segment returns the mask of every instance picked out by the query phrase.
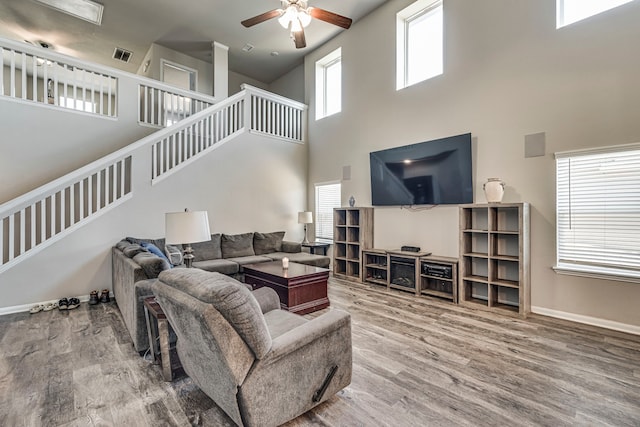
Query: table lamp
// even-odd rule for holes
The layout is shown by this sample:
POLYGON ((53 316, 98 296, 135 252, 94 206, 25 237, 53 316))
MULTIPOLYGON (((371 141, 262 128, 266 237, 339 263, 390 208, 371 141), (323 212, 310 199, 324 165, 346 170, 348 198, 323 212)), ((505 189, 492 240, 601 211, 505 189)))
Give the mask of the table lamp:
POLYGON ((312 212, 299 212, 298 215, 298 223, 300 224, 304 224, 304 238, 302 242, 302 244, 308 244, 309 242, 307 236, 307 224, 311 224, 313 221, 312 212))
POLYGON ((186 208, 184 212, 174 212, 165 214, 165 240, 166 244, 178 244, 187 245, 184 249, 184 260, 186 267, 191 268, 194 256, 190 244, 198 242, 209 241, 211 238, 207 211, 189 211, 186 208))

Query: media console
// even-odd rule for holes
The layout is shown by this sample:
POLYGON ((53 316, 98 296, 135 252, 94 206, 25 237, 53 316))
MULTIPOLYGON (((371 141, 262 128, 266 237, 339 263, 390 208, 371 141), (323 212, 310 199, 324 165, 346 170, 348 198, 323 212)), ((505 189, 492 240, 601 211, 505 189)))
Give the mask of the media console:
POLYGON ((396 289, 411 292, 417 295, 436 297, 457 303, 458 260, 454 258, 431 255, 427 252, 416 252, 396 250, 368 249, 362 251, 363 261, 363 282, 384 286, 390 289, 396 289))

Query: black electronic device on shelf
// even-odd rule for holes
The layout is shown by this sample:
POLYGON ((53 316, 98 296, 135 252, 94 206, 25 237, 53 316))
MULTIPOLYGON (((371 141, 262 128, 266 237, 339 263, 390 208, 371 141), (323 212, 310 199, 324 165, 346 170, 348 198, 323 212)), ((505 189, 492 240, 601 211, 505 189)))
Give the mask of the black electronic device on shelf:
POLYGON ((452 278, 452 266, 450 265, 423 263, 422 266, 422 273, 429 276, 450 279, 452 278))
POLYGON ((420 252, 421 247, 411 246, 402 246, 401 249, 401 251, 408 252, 420 252))

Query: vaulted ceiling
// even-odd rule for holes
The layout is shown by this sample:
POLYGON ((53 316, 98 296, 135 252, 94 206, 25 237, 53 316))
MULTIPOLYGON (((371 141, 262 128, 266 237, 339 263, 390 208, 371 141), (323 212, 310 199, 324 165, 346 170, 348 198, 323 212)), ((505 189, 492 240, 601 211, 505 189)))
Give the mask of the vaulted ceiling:
MULTIPOLYGON (((99 0, 104 6, 102 25, 96 25, 71 16, 32 0, 1 0, 0 5, 0 37, 35 43, 45 42, 58 52, 135 73, 151 44, 156 43, 211 63, 211 42, 216 41, 229 47, 229 69, 266 83, 271 82, 299 64, 304 56, 345 29, 314 19, 306 30, 307 48, 296 49, 288 31, 280 26, 276 18, 249 28, 242 27, 240 21, 280 7, 280 0, 99 0), (130 62, 125 64, 112 58, 116 46, 133 52, 130 62), (255 47, 248 52, 241 50, 247 43, 255 47)), ((355 24, 358 20, 388 0, 309 0, 309 5, 319 7, 352 18, 355 24)))

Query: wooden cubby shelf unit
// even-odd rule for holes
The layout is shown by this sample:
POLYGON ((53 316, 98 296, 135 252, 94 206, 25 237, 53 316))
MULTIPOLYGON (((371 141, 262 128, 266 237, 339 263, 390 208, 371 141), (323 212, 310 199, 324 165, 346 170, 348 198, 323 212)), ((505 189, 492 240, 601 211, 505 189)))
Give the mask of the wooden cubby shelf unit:
POLYGON ((458 288, 458 295, 460 304, 514 312, 526 316, 530 311, 530 207, 528 203, 498 203, 481 205, 477 204, 460 206, 460 259, 458 288))
POLYGON ((334 208, 334 238, 333 261, 333 273, 336 277, 358 281, 362 281, 366 272, 362 265, 363 261, 362 255, 363 250, 371 248, 373 244, 373 208, 334 208))

